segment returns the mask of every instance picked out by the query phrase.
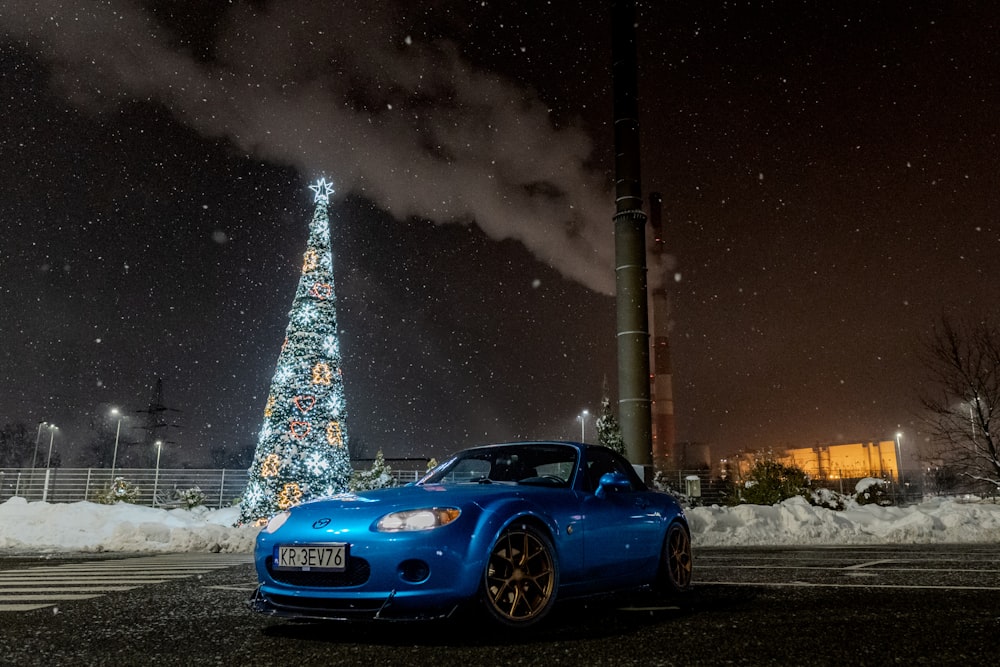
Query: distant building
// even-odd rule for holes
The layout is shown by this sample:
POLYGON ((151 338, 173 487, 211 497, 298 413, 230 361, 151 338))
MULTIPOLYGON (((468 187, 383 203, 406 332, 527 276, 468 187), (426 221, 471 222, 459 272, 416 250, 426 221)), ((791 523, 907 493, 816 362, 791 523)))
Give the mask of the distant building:
POLYGON ((693 471, 696 470, 711 470, 711 451, 709 443, 691 441, 675 442, 674 447, 675 456, 672 462, 677 470, 693 471))
POLYGON ((855 479, 867 477, 888 478, 899 482, 899 464, 895 441, 891 440, 823 445, 808 447, 787 449, 784 456, 777 457, 778 461, 786 465, 793 465, 800 468, 813 478, 822 480, 835 479, 855 479))

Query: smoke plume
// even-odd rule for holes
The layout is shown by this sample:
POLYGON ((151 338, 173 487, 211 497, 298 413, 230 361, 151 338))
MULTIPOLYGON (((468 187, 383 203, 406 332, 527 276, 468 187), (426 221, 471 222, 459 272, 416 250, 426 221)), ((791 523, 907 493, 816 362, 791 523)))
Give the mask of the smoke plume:
POLYGON ((585 166, 593 148, 587 134, 576 128, 555 128, 545 103, 512 81, 469 65, 454 41, 410 36, 396 11, 382 3, 287 1, 233 6, 214 28, 210 56, 192 54, 183 40, 141 4, 124 0, 38 0, 0 5, 0 29, 49 64, 54 85, 77 105, 99 109, 136 99, 160 102, 181 122, 208 138, 223 138, 262 160, 295 166, 305 177, 330 176, 341 194, 362 194, 399 219, 415 216, 439 223, 474 223, 494 239, 518 239, 540 260, 594 291, 613 294, 612 200, 604 176, 585 166))

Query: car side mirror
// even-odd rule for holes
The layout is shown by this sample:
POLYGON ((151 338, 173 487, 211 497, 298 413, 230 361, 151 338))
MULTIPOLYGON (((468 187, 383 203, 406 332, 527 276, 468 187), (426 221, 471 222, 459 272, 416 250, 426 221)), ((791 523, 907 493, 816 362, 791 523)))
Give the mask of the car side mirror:
POLYGON ((608 492, 616 493, 631 490, 631 483, 627 477, 621 472, 608 472, 601 476, 595 495, 600 498, 605 497, 608 492))

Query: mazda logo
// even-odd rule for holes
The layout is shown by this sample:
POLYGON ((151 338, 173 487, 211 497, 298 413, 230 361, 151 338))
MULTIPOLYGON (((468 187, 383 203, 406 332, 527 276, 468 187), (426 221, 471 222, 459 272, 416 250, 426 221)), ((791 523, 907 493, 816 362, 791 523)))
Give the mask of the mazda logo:
POLYGON ((327 518, 323 518, 314 522, 311 526, 315 529, 319 529, 324 528, 329 525, 331 519, 327 518))

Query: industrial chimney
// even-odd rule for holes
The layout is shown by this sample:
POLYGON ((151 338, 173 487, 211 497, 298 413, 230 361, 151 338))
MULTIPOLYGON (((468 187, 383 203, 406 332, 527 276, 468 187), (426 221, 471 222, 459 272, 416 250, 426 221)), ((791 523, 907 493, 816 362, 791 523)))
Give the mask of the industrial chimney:
POLYGON ((669 340, 670 305, 664 268, 666 244, 662 218, 662 196, 658 193, 651 193, 649 197, 650 224, 653 234, 651 260, 654 266, 651 294, 652 369, 652 454, 654 469, 661 470, 680 465, 675 451, 676 444, 671 355, 669 340))
POLYGON ((642 209, 643 199, 641 191, 637 87, 636 0, 612 0, 612 60, 616 201, 616 212, 613 218, 615 234, 619 415, 627 456, 633 464, 652 464, 652 440, 648 319, 645 236, 646 217, 642 209))

